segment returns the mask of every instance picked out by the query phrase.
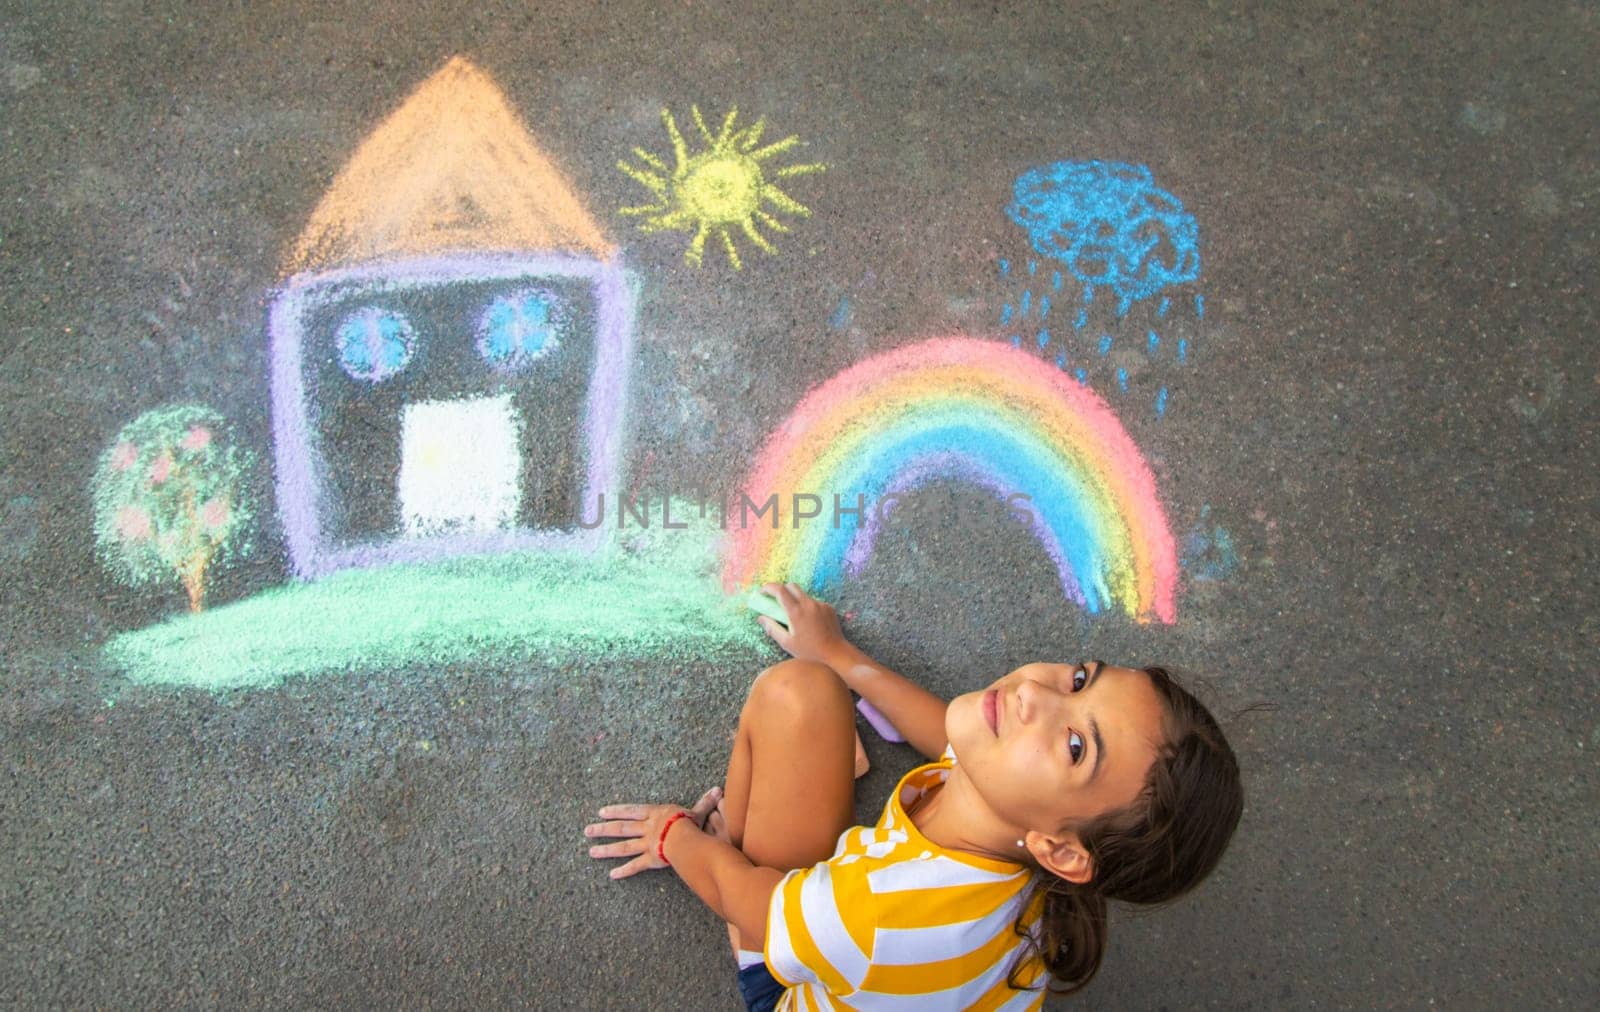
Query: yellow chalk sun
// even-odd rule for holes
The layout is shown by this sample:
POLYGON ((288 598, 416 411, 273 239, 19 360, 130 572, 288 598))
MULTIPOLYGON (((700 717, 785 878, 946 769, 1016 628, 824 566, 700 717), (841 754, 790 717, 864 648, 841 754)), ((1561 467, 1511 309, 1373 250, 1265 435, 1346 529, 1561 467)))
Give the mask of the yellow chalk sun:
POLYGON ((827 167, 819 163, 797 164, 776 168, 762 164, 801 143, 794 135, 760 148, 766 120, 735 130, 736 108, 729 111, 715 136, 708 128, 697 106, 691 106, 692 117, 705 142, 704 149, 692 155, 669 109, 662 109, 662 118, 673 146, 674 166, 636 146, 633 152, 643 168, 619 160, 618 168, 652 192, 656 203, 620 209, 623 215, 644 216, 639 228, 646 233, 672 230, 695 232, 683 259, 697 268, 702 264, 707 239, 718 236, 734 269, 743 269, 732 233, 737 228, 749 241, 769 254, 777 251, 758 229, 758 224, 780 234, 791 230, 770 211, 805 217, 812 212, 784 192, 772 180, 821 172, 827 167))

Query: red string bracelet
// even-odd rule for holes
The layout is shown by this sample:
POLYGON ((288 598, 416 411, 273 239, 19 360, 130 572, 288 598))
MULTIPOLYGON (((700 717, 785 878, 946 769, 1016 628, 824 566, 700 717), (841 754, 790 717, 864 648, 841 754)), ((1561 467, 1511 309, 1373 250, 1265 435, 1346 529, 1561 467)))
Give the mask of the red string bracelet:
POLYGON ((664 824, 658 839, 657 852, 659 858, 663 864, 670 867, 670 861, 666 858, 664 847, 667 833, 676 821, 690 816, 689 811, 679 811, 668 818, 664 824))

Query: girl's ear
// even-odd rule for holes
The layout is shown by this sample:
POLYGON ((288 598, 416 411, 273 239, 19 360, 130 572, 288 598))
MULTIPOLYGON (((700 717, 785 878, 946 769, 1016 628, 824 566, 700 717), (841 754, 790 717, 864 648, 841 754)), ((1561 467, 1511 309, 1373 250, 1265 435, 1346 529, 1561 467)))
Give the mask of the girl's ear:
POLYGON ((1051 836, 1031 831, 1025 836, 1025 845, 1036 861, 1043 867, 1064 880, 1080 885, 1087 883, 1093 878, 1094 871, 1093 860, 1076 835, 1069 832, 1059 836, 1051 836))

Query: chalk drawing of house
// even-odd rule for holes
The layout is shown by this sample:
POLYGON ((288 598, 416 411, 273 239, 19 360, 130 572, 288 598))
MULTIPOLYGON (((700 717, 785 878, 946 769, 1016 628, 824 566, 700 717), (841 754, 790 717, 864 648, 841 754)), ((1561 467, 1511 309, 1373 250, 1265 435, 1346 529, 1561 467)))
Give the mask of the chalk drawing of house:
POLYGON ((306 579, 346 568, 531 549, 594 549, 603 531, 578 525, 580 505, 617 484, 632 338, 634 295, 617 250, 606 240, 570 183, 538 145, 492 79, 458 56, 427 80, 363 142, 335 179, 292 251, 269 313, 272 417, 277 496, 293 571, 306 579))

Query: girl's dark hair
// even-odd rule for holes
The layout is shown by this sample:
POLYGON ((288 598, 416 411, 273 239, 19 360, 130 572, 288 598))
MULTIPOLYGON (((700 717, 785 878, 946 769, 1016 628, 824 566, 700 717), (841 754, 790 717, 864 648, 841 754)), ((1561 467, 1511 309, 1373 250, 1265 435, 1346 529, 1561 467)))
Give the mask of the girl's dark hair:
POLYGON ((1016 989, 1027 965, 1036 957, 1045 965, 1053 992, 1067 994, 1083 988, 1099 969, 1106 945, 1107 900, 1156 905, 1177 898, 1200 882, 1217 865, 1242 814, 1243 795, 1237 760, 1214 718, 1194 696, 1175 683, 1165 668, 1143 668, 1164 703, 1166 738, 1139 797, 1131 805, 1073 827, 1094 863, 1092 880, 1079 886, 1040 868, 1013 929, 1024 939, 1023 949, 1007 980, 1016 989), (1037 923, 1030 916, 1042 896, 1043 912, 1037 923))

